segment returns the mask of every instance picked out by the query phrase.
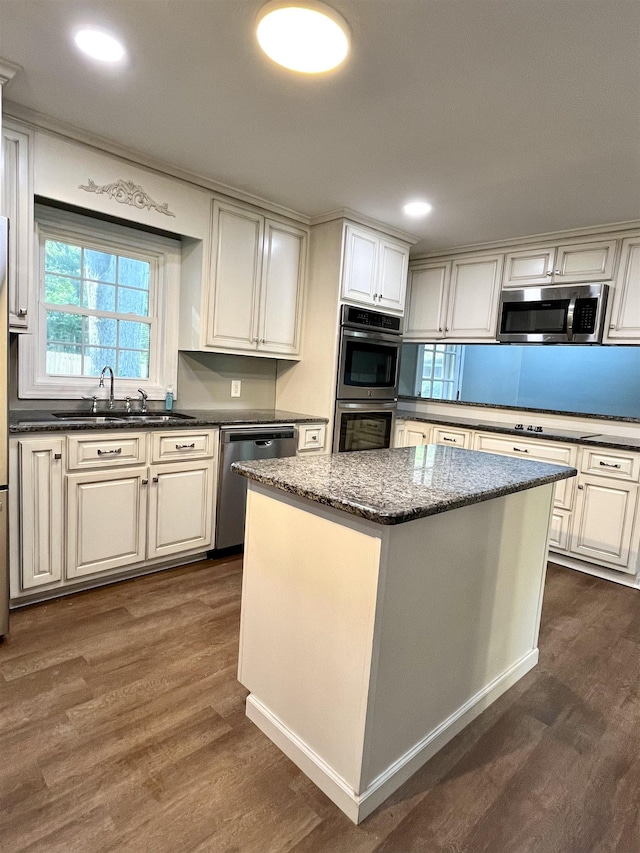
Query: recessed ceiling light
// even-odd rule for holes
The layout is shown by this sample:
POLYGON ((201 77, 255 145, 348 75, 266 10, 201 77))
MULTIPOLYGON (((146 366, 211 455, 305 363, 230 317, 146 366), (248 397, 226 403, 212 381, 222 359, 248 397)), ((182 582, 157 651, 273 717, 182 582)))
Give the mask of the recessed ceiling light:
POLYGON ((406 215, 414 217, 418 217, 426 215, 431 211, 432 207, 429 203, 421 201, 413 201, 415 202, 410 202, 404 205, 403 210, 406 215))
POLYGON ((348 53, 350 44, 349 28, 343 18, 331 8, 315 0, 288 0, 272 0, 259 11, 257 22, 257 37, 261 48, 272 60, 288 69, 309 74, 320 73, 333 69, 342 63, 348 53))
POLYGON ((79 49, 94 59, 104 62, 112 63, 120 61, 124 57, 125 53, 124 47, 117 39, 105 32, 97 29, 85 29, 77 31, 74 40, 79 49))

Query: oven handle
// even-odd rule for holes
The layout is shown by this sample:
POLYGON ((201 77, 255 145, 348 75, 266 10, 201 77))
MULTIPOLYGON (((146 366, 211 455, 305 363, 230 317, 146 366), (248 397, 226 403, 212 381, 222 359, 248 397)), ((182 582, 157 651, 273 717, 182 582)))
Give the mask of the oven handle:
POLYGON ((572 342, 573 338, 573 330, 574 318, 576 303, 576 297, 574 296, 570 298, 567 314, 567 340, 572 342))
POLYGON ((391 401, 384 401, 367 403, 361 402, 345 402, 338 400, 336 404, 336 412, 346 410, 346 411, 357 410, 365 412, 373 412, 381 410, 397 410, 397 400, 395 399, 391 401))
POLYGON ((343 338, 356 339, 373 342, 389 343, 400 347, 402 342, 401 336, 397 334, 381 332, 363 331, 357 331, 343 327, 341 332, 343 338))

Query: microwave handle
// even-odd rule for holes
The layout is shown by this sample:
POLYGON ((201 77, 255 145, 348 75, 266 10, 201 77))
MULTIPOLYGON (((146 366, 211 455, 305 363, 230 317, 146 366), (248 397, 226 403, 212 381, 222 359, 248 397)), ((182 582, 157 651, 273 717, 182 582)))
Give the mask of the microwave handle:
POLYGON ((570 298, 567 314, 567 339, 569 342, 573 340, 573 328, 575 311, 576 303, 576 296, 570 298))

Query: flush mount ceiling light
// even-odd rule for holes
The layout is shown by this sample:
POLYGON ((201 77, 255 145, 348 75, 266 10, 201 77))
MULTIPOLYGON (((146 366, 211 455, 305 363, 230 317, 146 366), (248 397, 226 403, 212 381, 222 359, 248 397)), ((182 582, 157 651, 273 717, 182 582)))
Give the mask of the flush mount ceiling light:
POLYGON ((432 207, 429 203, 422 201, 413 201, 404 205, 403 210, 406 215, 413 217, 420 217, 426 215, 431 211, 432 207))
POLYGON ((312 0, 288 0, 272 0, 260 10, 257 20, 257 37, 261 48, 272 60, 288 69, 309 74, 326 72, 341 64, 349 51, 350 38, 348 25, 338 13, 323 3, 312 0))
POLYGON ((124 57, 125 53, 123 45, 115 38, 102 30, 94 29, 82 29, 77 32, 74 37, 74 41, 79 49, 92 58, 102 62, 113 63, 120 61, 124 57))

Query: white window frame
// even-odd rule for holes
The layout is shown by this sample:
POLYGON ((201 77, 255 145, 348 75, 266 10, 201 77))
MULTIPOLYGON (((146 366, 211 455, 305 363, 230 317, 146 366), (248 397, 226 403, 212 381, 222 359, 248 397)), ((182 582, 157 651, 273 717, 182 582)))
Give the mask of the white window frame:
POLYGON ((149 289, 149 316, 151 323, 149 362, 149 378, 143 379, 114 378, 115 399, 123 400, 127 395, 135 399, 142 388, 151 400, 163 400, 168 386, 175 387, 177 383, 179 300, 181 247, 179 241, 124 226, 42 206, 36 206, 36 239, 37 301, 33 334, 19 336, 18 383, 18 397, 28 399, 77 399, 97 395, 100 400, 108 396, 108 388, 99 388, 99 377, 49 375, 46 371, 46 309, 44 299, 44 240, 57 240, 74 245, 80 243, 88 248, 148 260, 151 265, 149 289))
POLYGON ((416 363, 415 388, 415 395, 422 398, 423 370, 425 349, 427 348, 435 354, 438 347, 445 347, 442 351, 446 353, 448 347, 454 359, 454 375, 452 379, 430 379, 432 389, 434 382, 442 382, 444 386, 451 386, 453 397, 423 397, 425 399, 449 401, 459 399, 463 368, 465 347, 459 344, 449 344, 445 340, 428 344, 420 344, 416 363))

